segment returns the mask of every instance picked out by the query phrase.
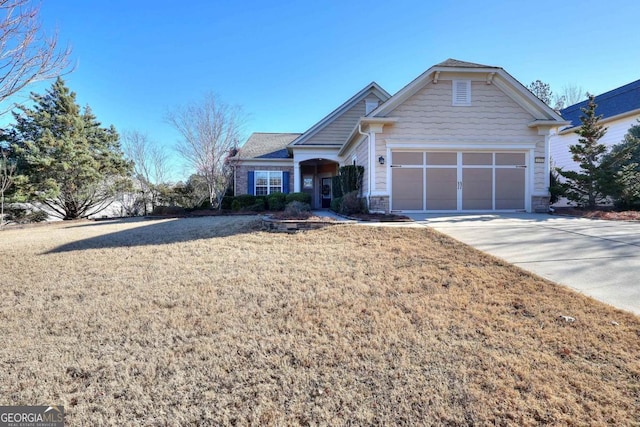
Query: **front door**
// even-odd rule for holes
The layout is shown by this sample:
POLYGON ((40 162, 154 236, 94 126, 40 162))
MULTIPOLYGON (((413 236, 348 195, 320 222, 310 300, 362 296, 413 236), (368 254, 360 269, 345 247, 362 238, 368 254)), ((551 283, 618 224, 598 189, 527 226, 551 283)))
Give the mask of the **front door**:
POLYGON ((332 183, 332 177, 321 178, 321 208, 330 208, 331 203, 331 199, 332 189, 331 187, 332 183))

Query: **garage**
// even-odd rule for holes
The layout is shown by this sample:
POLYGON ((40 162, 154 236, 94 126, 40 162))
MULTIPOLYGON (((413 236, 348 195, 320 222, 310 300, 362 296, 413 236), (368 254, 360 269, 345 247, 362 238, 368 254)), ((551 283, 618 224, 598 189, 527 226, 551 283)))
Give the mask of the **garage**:
POLYGON ((395 211, 522 211, 526 209, 527 152, 481 152, 451 151, 392 151, 391 156, 391 209, 395 211))

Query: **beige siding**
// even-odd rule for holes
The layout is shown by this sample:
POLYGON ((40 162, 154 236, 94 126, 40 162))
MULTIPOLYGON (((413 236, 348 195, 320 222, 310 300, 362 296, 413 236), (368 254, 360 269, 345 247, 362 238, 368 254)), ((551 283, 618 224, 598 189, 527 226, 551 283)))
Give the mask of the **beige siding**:
POLYGON ((363 192, 369 192, 369 177, 367 172, 369 168, 368 149, 368 138, 366 138, 358 144, 355 153, 356 153, 357 165, 363 166, 365 169, 365 173, 363 179, 363 192))
MULTIPOLYGON (((544 136, 538 135, 538 130, 527 127, 535 118, 494 85, 489 85, 481 81, 471 81, 471 106, 452 106, 452 81, 442 80, 436 84, 430 83, 387 115, 399 119, 394 125, 384 127, 383 133, 377 136, 375 156, 386 155, 386 143, 395 142, 423 144, 428 143, 444 143, 473 145, 473 143, 536 143, 536 151, 544 155, 544 136)), ((376 165, 376 191, 386 191, 386 166, 376 165)), ((534 191, 544 191, 544 164, 537 164, 535 174, 534 191)))
POLYGON ((472 82, 471 106, 452 106, 452 81, 440 81, 436 84, 430 83, 388 115, 392 117, 398 117, 399 121, 389 131, 388 135, 417 136, 421 137, 427 135, 431 138, 444 138, 449 139, 453 136, 468 139, 480 139, 498 141, 536 142, 541 138, 535 129, 529 129, 526 125, 535 119, 494 85, 488 85, 483 82, 472 82))
MULTIPOLYGON (((350 108, 306 141, 303 145, 336 144, 340 145, 345 142, 356 125, 360 117, 365 116, 365 100, 363 99, 350 108)), ((368 96, 372 97, 375 95, 371 94, 368 96)))
MULTIPOLYGON (((533 192, 537 194, 542 194, 547 192, 548 190, 547 186, 545 185, 546 181, 544 164, 536 164, 533 158, 534 164, 534 177, 533 192)), ((545 152, 544 141, 543 143, 537 144, 534 153, 534 157, 545 157, 545 152)))

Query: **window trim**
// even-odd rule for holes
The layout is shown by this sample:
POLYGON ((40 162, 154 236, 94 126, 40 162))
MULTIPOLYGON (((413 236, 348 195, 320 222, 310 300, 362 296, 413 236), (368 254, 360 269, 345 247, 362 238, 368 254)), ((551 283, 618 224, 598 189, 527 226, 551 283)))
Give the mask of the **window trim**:
POLYGON ((254 170, 254 188, 253 194, 257 196, 267 196, 277 192, 284 193, 284 175, 283 171, 276 171, 258 170, 254 170), (271 191, 271 187, 276 187, 271 185, 271 175, 279 174, 280 178, 280 191, 271 191), (267 185, 258 185, 258 174, 265 173, 267 174, 267 185), (263 188, 267 187, 266 188, 266 194, 258 194, 257 187, 263 188))

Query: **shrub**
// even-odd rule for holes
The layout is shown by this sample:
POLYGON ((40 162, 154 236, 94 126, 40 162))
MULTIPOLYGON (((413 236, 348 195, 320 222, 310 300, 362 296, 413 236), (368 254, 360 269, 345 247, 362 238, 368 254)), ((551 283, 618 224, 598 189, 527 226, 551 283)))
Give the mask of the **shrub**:
POLYGON ((224 196, 221 203, 221 209, 224 210, 228 210, 233 209, 232 204, 234 200, 234 197, 232 196, 224 196))
POLYGON ((549 188, 550 196, 550 203, 551 205, 557 202, 560 198, 564 196, 564 189, 562 185, 559 181, 557 172, 554 170, 550 170, 550 184, 549 188))
POLYGON ((310 205, 311 203, 311 195, 307 193, 302 192, 299 192, 295 193, 290 193, 286 195, 286 200, 287 204, 296 201, 306 204, 310 205))
POLYGON ((242 194, 244 195, 239 195, 235 197, 234 201, 238 201, 238 210, 243 209, 245 209, 252 205, 256 204, 256 200, 257 196, 252 195, 248 194, 242 194))
POLYGON ((266 208, 265 203, 265 199, 263 198, 256 198, 255 203, 252 205, 248 206, 245 208, 243 208, 243 210, 248 211, 261 212, 265 210, 266 208))
POLYGON ((5 220, 9 222, 22 223, 26 222, 26 218, 28 213, 27 209, 19 207, 10 207, 5 209, 5 220))
POLYGON ((234 198, 232 201, 231 205, 231 209, 234 211, 239 211, 241 207, 240 204, 240 202, 236 199, 234 198))
POLYGON ((5 220, 8 222, 13 222, 19 224, 43 222, 47 220, 49 216, 45 211, 39 210, 32 211, 26 208, 18 207, 10 207, 5 210, 5 220))
POLYGON ((338 197, 331 200, 330 209, 331 210, 337 213, 340 213, 341 211, 342 199, 343 201, 342 197, 338 197))
POLYGON ((41 210, 36 210, 38 211, 33 211, 26 215, 26 218, 27 222, 43 222, 47 220, 49 216, 46 212, 41 210))
POLYGON ((283 193, 272 193, 267 198, 268 209, 272 211, 281 211, 285 209, 287 195, 283 193))
POLYGON ((340 213, 347 215, 362 213, 366 213, 367 210, 366 207, 365 199, 358 197, 358 191, 353 191, 344 195, 342 199, 341 208, 340 213))
POLYGON ((203 201, 199 206, 195 207, 196 210, 208 210, 212 209, 212 206, 209 200, 207 199, 203 201))
POLYGON ((339 172, 340 184, 340 188, 344 196, 345 194, 355 191, 359 192, 362 187, 362 185, 364 174, 364 166, 348 165, 346 166, 340 167, 339 172))
POLYGON ((286 216, 297 217, 310 212, 310 206, 309 204, 297 201, 292 201, 286 205, 284 212, 286 216))
POLYGON ((184 208, 177 206, 155 206, 152 212, 152 215, 182 215, 186 214, 186 210, 184 208))
POLYGON ((334 199, 341 198, 344 194, 342 190, 341 179, 342 178, 338 175, 333 177, 332 178, 332 198, 334 199))

